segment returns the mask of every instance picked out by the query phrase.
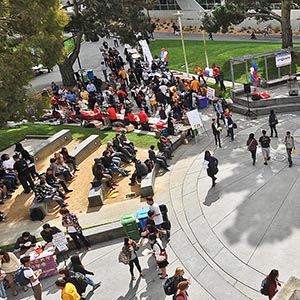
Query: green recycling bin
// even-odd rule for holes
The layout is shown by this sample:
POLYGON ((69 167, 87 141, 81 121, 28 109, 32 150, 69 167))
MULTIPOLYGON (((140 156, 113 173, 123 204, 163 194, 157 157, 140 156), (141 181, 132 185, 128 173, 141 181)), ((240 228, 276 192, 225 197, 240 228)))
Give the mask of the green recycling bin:
POLYGON ((130 214, 126 214, 122 215, 121 219, 121 223, 127 236, 136 241, 140 239, 139 225, 138 224, 136 220, 136 213, 128 213, 130 214))

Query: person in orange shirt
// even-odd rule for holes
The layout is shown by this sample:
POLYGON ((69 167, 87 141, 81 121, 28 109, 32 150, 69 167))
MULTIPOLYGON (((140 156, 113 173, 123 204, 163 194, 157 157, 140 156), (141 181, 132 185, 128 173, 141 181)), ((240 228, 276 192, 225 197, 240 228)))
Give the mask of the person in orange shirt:
POLYGON ((198 75, 198 80, 200 83, 200 77, 203 81, 205 85, 206 83, 206 82, 203 75, 203 71, 200 66, 196 65, 195 70, 194 68, 194 72, 198 75))
POLYGON ((61 299, 64 300, 80 300, 81 297, 80 296, 77 291, 75 286, 72 283, 68 282, 64 279, 57 279, 55 283, 56 287, 61 290, 61 299))
POLYGON ((199 81, 197 80, 196 79, 193 75, 192 78, 193 80, 191 82, 191 87, 194 92, 198 93, 198 92, 200 85, 199 81))
POLYGON ((129 85, 128 81, 127 74, 126 70, 122 67, 118 73, 119 76, 126 82, 127 86, 129 85))

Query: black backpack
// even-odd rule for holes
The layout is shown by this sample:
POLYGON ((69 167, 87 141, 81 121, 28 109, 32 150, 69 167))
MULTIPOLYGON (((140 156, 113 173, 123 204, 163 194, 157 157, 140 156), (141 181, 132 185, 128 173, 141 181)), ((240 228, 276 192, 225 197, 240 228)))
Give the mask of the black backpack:
POLYGON ((30 279, 26 278, 24 274, 24 270, 28 270, 30 268, 25 268, 21 267, 15 272, 14 281, 21 286, 25 286, 29 284, 30 283, 30 279))
POLYGON ((31 210, 30 217, 32 221, 42 221, 44 218, 45 217, 43 211, 39 208, 34 208, 31 210))
POLYGON ((268 296, 269 296, 269 283, 266 277, 261 283, 261 287, 260 290, 261 294, 268 296))
POLYGON ((166 295, 172 295, 176 293, 175 280, 177 279, 173 276, 169 278, 164 282, 163 286, 164 290, 164 291, 166 295))

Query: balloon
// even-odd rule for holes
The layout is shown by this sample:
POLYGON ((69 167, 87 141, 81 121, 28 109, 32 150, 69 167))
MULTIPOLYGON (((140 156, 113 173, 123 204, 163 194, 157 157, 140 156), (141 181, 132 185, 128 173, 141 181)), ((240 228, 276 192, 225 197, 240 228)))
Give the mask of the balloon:
POLYGON ((254 68, 252 67, 250 67, 250 73, 253 74, 254 70, 254 68))

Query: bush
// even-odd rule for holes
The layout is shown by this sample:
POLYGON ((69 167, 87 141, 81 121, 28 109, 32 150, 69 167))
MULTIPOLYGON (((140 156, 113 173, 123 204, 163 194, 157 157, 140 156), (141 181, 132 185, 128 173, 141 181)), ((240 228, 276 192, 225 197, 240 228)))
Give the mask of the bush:
POLYGON ((277 26, 273 29, 274 33, 279 33, 281 31, 279 26, 277 26))

